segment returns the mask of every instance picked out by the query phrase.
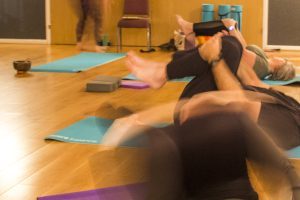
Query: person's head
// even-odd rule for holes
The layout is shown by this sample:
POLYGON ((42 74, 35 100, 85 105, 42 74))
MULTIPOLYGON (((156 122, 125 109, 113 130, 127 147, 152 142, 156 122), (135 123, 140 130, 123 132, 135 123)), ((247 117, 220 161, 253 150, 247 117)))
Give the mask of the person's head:
POLYGON ((294 78, 296 74, 294 65, 286 59, 279 57, 274 57, 269 59, 269 65, 272 73, 270 79, 275 80, 285 80, 283 81, 289 80, 294 78))

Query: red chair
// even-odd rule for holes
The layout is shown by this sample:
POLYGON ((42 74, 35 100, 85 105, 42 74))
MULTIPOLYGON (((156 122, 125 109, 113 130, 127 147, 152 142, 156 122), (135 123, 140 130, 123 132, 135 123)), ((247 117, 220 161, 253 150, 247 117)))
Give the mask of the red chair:
POLYGON ((119 21, 117 27, 118 25, 118 51, 120 52, 122 48, 122 28, 143 28, 147 29, 147 50, 141 50, 141 52, 150 52, 155 50, 151 47, 151 25, 149 11, 149 4, 148 0, 124 0, 124 3, 123 16, 119 21))

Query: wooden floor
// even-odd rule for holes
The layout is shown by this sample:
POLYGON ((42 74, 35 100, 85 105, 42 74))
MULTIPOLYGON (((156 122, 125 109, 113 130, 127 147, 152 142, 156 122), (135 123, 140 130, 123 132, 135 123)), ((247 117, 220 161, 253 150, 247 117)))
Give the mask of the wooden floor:
MULTIPOLYGON (((155 105, 177 99, 185 85, 184 83, 167 83, 165 87, 158 90, 147 89, 143 90, 120 89, 111 93, 88 93, 84 91, 86 83, 97 75, 106 75, 123 76, 128 73, 124 65, 124 59, 119 60, 81 73, 31 73, 27 76, 18 77, 12 66, 13 60, 30 59, 36 65, 73 55, 78 53, 73 46, 22 45, 8 44, 0 44, 0 187, 0 200, 34 200, 37 196, 79 191, 136 182, 145 180, 144 169, 144 152, 138 149, 130 148, 120 148, 112 152, 98 145, 84 145, 45 141, 44 137, 75 122, 88 116, 95 115, 96 110, 100 110, 99 115, 106 118, 113 118, 116 113, 112 112, 108 105, 118 108, 125 107, 133 111, 137 111, 151 107, 155 105)), ((143 57, 166 62, 170 57, 170 53, 156 52, 149 54, 142 54, 143 57)), ((278 87, 279 90, 289 93, 300 101, 300 86, 278 87)), ((300 66, 300 52, 281 52, 276 54, 283 55, 290 58, 300 66)), ((270 199, 264 189, 260 189, 261 199, 270 199)))

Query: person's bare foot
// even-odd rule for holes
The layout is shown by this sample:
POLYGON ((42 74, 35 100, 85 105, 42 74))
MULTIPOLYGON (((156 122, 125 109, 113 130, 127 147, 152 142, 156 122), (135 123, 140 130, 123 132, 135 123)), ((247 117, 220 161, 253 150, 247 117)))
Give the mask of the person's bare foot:
POLYGON ((83 47, 81 42, 77 42, 76 47, 76 49, 80 51, 83 50, 83 47))
POLYGON ((105 53, 107 48, 107 46, 100 46, 96 45, 95 48, 95 52, 101 53, 105 53))
POLYGON ((187 21, 183 19, 180 15, 176 15, 177 22, 180 27, 180 28, 186 37, 186 40, 193 45, 195 45, 195 33, 193 31, 193 23, 187 21))
POLYGON ((127 57, 126 64, 127 68, 131 71, 131 73, 141 80, 145 82, 151 86, 153 88, 159 88, 163 86, 166 82, 167 81, 166 68, 167 64, 163 62, 156 62, 140 58, 132 51, 131 51, 127 53, 127 57))

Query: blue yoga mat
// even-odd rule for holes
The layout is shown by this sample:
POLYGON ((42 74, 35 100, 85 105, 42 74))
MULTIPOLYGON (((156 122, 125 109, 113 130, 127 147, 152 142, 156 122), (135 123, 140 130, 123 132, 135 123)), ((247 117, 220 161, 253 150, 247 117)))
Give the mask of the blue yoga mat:
POLYGON ((287 85, 295 83, 300 83, 300 74, 297 74, 297 75, 294 79, 286 81, 279 81, 267 80, 263 80, 263 82, 269 85, 287 85))
MULTIPOLYGON (((107 131, 114 121, 115 120, 106 119, 98 117, 92 116, 81 120, 65 128, 45 137, 45 140, 54 140, 64 142, 76 143, 87 144, 101 144, 103 137, 107 131)), ((121 144, 121 146, 134 147, 144 147, 147 143, 147 138, 142 134, 136 137, 121 144)), ((164 127, 169 124, 158 124, 154 127, 164 127)))
POLYGON ((292 149, 287 151, 287 154, 289 158, 300 158, 300 146, 298 146, 292 149))
POLYGON ((145 183, 138 183, 134 184, 127 185, 121 186, 119 186, 107 188, 91 190, 78 192, 62 194, 52 195, 50 196, 38 197, 37 200, 141 200, 146 199, 146 187, 145 183))
POLYGON ((113 122, 113 120, 106 119, 100 118, 93 116, 86 118, 75 123, 46 137, 45 139, 50 140, 55 140, 65 142, 77 143, 90 144, 100 144, 103 137, 106 132, 113 122))
MULTIPOLYGON (((63 142, 77 143, 86 144, 101 144, 103 137, 113 122, 113 120, 107 119, 106 119, 93 116, 86 118, 75 123, 46 137, 45 140, 55 140, 63 142)), ((122 144, 121 146, 137 147, 141 147, 145 145, 146 139, 142 134, 141 136, 133 139, 122 144)), ((290 158, 300 158, 300 146, 298 146, 286 152, 290 158)), ((164 127, 169 124, 157 124, 156 127, 164 127)))
POLYGON ((95 53, 85 52, 77 55, 51 62, 47 64, 36 66, 31 69, 31 71, 36 72, 65 72, 74 73, 84 71, 89 69, 95 67, 114 61, 124 57, 126 55, 123 53, 95 53))
MULTIPOLYGON (((263 82, 269 85, 287 85, 295 83, 300 83, 300 74, 298 74, 294 79, 286 81, 279 81, 267 80, 263 80, 263 82)), ((172 79, 171 82, 189 82, 195 77, 184 77, 186 78, 176 79, 172 79)), ((132 74, 130 74, 122 78, 124 79, 135 80, 140 80, 132 74)))
MULTIPOLYGON (((172 82, 189 82, 195 77, 183 77, 185 78, 175 79, 169 80, 172 82)), ((130 74, 124 77, 123 78, 123 79, 132 80, 139 80, 137 77, 132 74, 130 74)))

